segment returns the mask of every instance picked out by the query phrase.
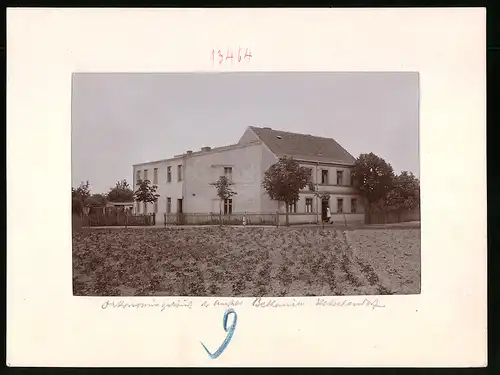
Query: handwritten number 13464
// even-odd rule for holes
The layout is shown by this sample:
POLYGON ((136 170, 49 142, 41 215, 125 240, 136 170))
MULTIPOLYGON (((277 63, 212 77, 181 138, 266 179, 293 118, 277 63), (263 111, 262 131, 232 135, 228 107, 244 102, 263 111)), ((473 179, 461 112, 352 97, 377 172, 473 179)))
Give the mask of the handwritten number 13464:
POLYGON ((233 62, 235 61, 239 63, 243 60, 250 61, 252 54, 250 48, 241 49, 243 48, 239 48, 233 55, 233 50, 227 49, 226 51, 213 49, 211 53, 211 60, 220 64, 224 63, 225 61, 230 60, 233 62))

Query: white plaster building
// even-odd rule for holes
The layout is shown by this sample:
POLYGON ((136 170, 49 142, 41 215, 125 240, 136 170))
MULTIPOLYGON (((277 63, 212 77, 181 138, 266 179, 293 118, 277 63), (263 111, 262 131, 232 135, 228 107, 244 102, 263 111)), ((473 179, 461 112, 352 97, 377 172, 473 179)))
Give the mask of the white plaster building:
MULTIPOLYGON (((312 180, 318 191, 325 191, 331 194, 330 202, 320 202, 307 187, 300 193, 300 199, 291 209, 290 222, 308 222, 320 220, 321 212, 326 210, 326 205, 330 206, 334 221, 364 221, 362 199, 351 185, 350 170, 356 159, 333 139, 250 126, 236 144, 217 148, 203 147, 198 151, 189 151, 168 159, 133 165, 134 187, 139 179, 149 179, 153 184, 158 186, 157 193, 161 196, 156 204, 136 206, 136 213, 157 213, 156 222, 162 222, 164 213, 219 213, 219 201, 213 184, 220 175, 227 175, 234 184, 233 189, 238 193, 223 205, 225 213, 275 213, 278 207, 277 201, 271 201, 261 184, 264 172, 282 156, 286 155, 294 157, 302 166, 311 168, 312 180)), ((284 204, 280 204, 280 211, 285 212, 284 204)))

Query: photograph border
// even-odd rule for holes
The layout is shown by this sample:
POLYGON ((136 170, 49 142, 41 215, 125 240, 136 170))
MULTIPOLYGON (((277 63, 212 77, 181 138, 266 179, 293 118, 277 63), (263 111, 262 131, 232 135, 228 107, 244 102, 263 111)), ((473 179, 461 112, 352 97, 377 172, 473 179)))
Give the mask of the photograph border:
MULTIPOLYGON (((7 9, 7 138, 8 221, 7 266, 7 362, 8 366, 129 367, 200 366, 357 366, 469 367, 486 365, 486 113, 486 13, 484 8, 332 10, 193 10, 7 9), (226 325, 220 326, 227 307, 170 308, 164 313, 149 309, 102 310, 103 299, 71 297, 71 240, 70 199, 55 204, 39 197, 69 196, 68 185, 71 162, 71 72, 79 71, 214 71, 207 54, 215 46, 231 46, 240 44, 252 45, 254 59, 241 70, 420 71, 420 142, 422 277, 420 296, 385 296, 378 299, 386 308, 376 309, 337 306, 325 308, 307 305, 293 308, 255 308, 247 304, 237 306, 238 325, 229 345, 216 360, 207 355, 200 342, 213 352, 224 341, 226 325), (52 184, 38 184, 36 192, 26 181, 45 181, 49 170, 52 184), (174 40, 168 35, 183 35, 182 40, 174 40), (43 213, 41 218, 26 212, 43 213), (473 195, 474 203, 463 199, 473 195), (455 339, 458 328, 462 339, 455 339)), ((235 69, 226 66, 217 70, 235 69)))

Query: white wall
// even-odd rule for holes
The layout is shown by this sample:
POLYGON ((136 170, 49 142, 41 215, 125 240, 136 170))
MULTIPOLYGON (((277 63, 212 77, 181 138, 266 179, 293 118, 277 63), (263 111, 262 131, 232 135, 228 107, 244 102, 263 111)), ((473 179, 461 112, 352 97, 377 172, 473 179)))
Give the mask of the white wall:
MULTIPOLYGON (((351 198, 355 198, 357 202, 356 212, 360 214, 364 212, 362 199, 354 188, 350 184, 350 171, 349 167, 316 165, 312 163, 300 163, 301 167, 313 168, 313 183, 318 182, 317 189, 321 192, 328 192, 331 196, 329 204, 332 214, 337 212, 337 198, 344 198, 343 211, 347 214, 351 214, 351 198), (329 176, 329 184, 321 184, 321 169, 328 170, 329 176), (343 171, 343 185, 337 185, 336 172, 338 169, 343 171)), ((313 212, 317 213, 321 213, 321 203, 314 195, 307 186, 300 192, 297 204, 297 213, 306 213, 305 202, 306 198, 313 198, 313 212)), ((262 188, 262 213, 276 212, 278 206, 277 202, 270 200, 264 189, 262 188)), ((263 150, 262 167, 263 173, 271 165, 276 162, 277 158, 265 148, 263 150)), ((286 206, 282 202, 279 206, 280 213, 286 211, 286 206)))
MULTIPOLYGON (((138 165, 133 167, 134 185, 134 192, 137 188, 137 171, 140 171, 140 178, 144 180, 144 170, 148 169, 148 179, 154 184, 153 178, 154 168, 158 168, 158 187, 157 192, 160 196, 157 203, 158 209, 157 221, 162 219, 167 207, 167 197, 171 197, 171 212, 173 213, 177 212, 177 200, 183 197, 182 191, 184 178, 179 182, 177 178, 177 165, 183 164, 183 158, 176 158, 157 162, 138 165), (167 183, 167 166, 171 166, 171 182, 167 183)), ((153 213, 154 209, 153 204, 147 204, 147 213, 153 213)), ((139 213, 144 213, 142 203, 141 205, 139 213)))
POLYGON ((313 168, 313 173, 312 177, 313 182, 318 184, 320 188, 329 188, 325 190, 330 190, 335 189, 335 191, 344 192, 352 192, 353 190, 351 184, 350 167, 344 166, 336 166, 318 165, 314 163, 301 163, 301 166, 311 168, 313 168), (326 170, 328 173, 328 184, 322 184, 322 170, 326 170), (342 184, 338 185, 337 182, 337 171, 342 171, 343 175, 342 184))
POLYGON ((233 190, 238 193, 233 198, 233 213, 254 212, 259 212, 261 196, 260 191, 261 170, 260 166, 262 144, 251 144, 243 146, 234 146, 218 150, 213 150, 205 153, 195 154, 186 158, 186 170, 185 213, 198 213, 219 212, 219 202, 215 188, 212 184, 224 173, 224 167, 232 167, 233 190))
POLYGON ((243 144, 256 141, 259 141, 259 137, 257 136, 253 130, 248 127, 238 142, 238 144, 243 144))
MULTIPOLYGON (((158 167, 158 211, 156 219, 158 223, 163 222, 163 215, 166 211, 167 203, 167 197, 171 197, 171 213, 177 213, 177 200, 183 197, 183 213, 206 213, 219 211, 219 203, 215 188, 212 184, 224 173, 224 167, 232 167, 233 188, 238 194, 233 197, 233 213, 275 213, 278 206, 277 202, 270 199, 261 184, 265 171, 279 159, 263 144, 254 142, 252 131, 242 137, 246 140, 240 144, 204 152, 196 152, 190 155, 156 162, 137 165, 133 167, 134 186, 136 190, 136 171, 141 170, 140 179, 144 179, 144 169, 148 169, 148 178, 153 183, 153 169, 158 167), (179 182, 177 178, 177 168, 179 164, 183 165, 183 179, 179 182), (167 183, 167 166, 171 166, 172 174, 171 182, 167 183)), ((313 183, 319 182, 318 191, 325 191, 331 193, 330 208, 333 215, 337 210, 337 198, 344 198, 343 208, 349 221, 357 221, 364 211, 362 199, 350 184, 350 172, 349 167, 316 165, 315 163, 300 163, 305 167, 313 168, 313 183), (329 184, 321 184, 321 169, 329 170, 329 184), (336 175, 337 170, 344 170, 343 185, 337 185, 336 175), (357 198, 357 214, 351 214, 351 198, 357 198)), ((309 197, 313 198, 313 213, 321 213, 321 203, 307 187, 301 191, 299 202, 297 202, 297 213, 305 213, 305 199, 309 197)), ((147 213, 153 213, 153 204, 149 204, 147 213)), ((281 203, 280 212, 285 212, 285 206, 281 203)), ((139 213, 143 213, 142 206, 139 213)))

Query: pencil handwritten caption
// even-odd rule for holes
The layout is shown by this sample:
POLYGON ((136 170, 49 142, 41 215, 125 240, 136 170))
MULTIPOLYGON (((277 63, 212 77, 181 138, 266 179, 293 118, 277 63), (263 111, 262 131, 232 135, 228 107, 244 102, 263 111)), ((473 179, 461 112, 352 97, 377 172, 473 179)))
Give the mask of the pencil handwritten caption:
MULTIPOLYGON (((143 309, 157 310, 161 312, 168 310, 187 309, 192 309, 193 307, 210 308, 220 308, 233 309, 245 305, 245 301, 240 299, 211 299, 203 300, 195 304, 192 299, 187 298, 171 299, 160 301, 153 299, 148 302, 127 302, 123 299, 117 300, 112 300, 108 299, 100 305, 102 310, 112 310, 143 309)), ((349 299, 329 298, 320 297, 304 301, 295 299, 283 298, 278 299, 257 297, 253 299, 250 305, 254 308, 300 308, 312 305, 319 308, 345 308, 364 307, 373 310, 386 307, 380 303, 378 299, 373 299, 365 298, 362 300, 354 301, 349 299)))
POLYGON ((233 48, 219 49, 215 48, 211 50, 210 59, 213 65, 231 64, 248 63, 253 56, 250 48, 243 48, 239 47, 234 49, 233 48))

